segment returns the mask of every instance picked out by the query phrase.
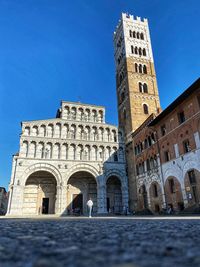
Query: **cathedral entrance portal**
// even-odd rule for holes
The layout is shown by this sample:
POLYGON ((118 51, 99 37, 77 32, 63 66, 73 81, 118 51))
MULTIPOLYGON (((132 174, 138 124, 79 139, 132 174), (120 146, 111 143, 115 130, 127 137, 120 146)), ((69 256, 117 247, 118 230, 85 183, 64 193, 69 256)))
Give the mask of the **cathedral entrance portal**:
POLYGON ((78 209, 83 210, 83 195, 81 194, 73 194, 72 209, 74 210, 78 209))
POLYGON ((49 208, 49 198, 43 198, 42 203, 42 214, 48 214, 49 208))
POLYGON ((68 214, 77 214, 75 213, 83 214, 87 214, 87 201, 91 198, 93 202, 93 212, 96 213, 97 211, 97 186, 96 182, 95 177, 88 172, 84 171, 80 171, 75 173, 69 178, 67 185, 67 208, 68 214))
POLYGON ((23 209, 23 214, 37 215, 38 214, 54 214, 55 212, 56 189, 56 180, 54 176, 50 173, 46 171, 37 171, 30 175, 27 180, 25 186, 24 190, 23 209))
POLYGON ((118 177, 114 176, 110 176, 107 181, 107 185, 106 183, 107 189, 107 210, 109 213, 113 213, 118 214, 122 213, 122 208, 123 210, 122 203, 122 195, 121 186, 121 182, 118 177))

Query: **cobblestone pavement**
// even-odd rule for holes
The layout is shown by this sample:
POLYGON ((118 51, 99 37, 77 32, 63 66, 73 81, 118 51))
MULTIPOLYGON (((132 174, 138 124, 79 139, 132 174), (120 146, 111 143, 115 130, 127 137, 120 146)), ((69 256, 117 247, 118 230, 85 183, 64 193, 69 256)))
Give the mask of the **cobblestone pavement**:
POLYGON ((0 240, 0 266, 3 267, 60 267, 65 266, 70 267, 101 266, 117 266, 115 267, 144 266, 152 267, 161 266, 179 266, 183 267, 200 266, 200 220, 186 219, 148 219, 116 218, 89 218, 77 218, 13 219, 0 219, 0 226, 1 231, 0 240))

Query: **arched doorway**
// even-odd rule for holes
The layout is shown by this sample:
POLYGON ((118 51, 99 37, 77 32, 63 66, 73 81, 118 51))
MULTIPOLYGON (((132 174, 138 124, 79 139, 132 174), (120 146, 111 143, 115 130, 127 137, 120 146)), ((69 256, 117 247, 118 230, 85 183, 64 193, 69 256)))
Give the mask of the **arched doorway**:
POLYGON ((111 213, 117 214, 122 213, 123 208, 122 205, 122 196, 121 183, 120 179, 116 176, 110 176, 107 181, 106 185, 107 201, 107 210, 110 214, 111 213))
POLYGON ((187 193, 188 205, 191 206, 195 205, 200 203, 200 172, 195 169, 188 170, 185 176, 185 180, 184 178, 186 193, 187 193))
POLYGON ((162 202, 163 204, 162 197, 162 193, 160 185, 156 182, 153 182, 150 187, 149 191, 150 197, 151 210, 156 213, 159 213, 161 211, 162 207, 162 202))
POLYGON ((26 181, 24 191, 23 210, 23 214, 54 214, 55 212, 56 190, 56 185, 57 185, 55 177, 50 173, 46 171, 37 171, 30 175, 26 181))
POLYGON ((87 214, 87 201, 91 198, 93 202, 93 213, 97 213, 97 184, 94 176, 88 172, 84 171, 80 171, 75 173, 69 178, 67 185, 67 210, 68 214, 72 214, 76 213, 81 214, 87 214))
POLYGON ((168 206, 169 209, 169 206, 172 210, 176 211, 180 211, 184 209, 184 205, 182 193, 181 187, 180 183, 176 177, 171 176, 169 177, 168 177, 165 183, 165 190, 166 198, 166 202, 168 206))
POLYGON ((139 188, 138 201, 138 208, 140 211, 148 209, 148 199, 146 187, 147 186, 143 185, 139 188))

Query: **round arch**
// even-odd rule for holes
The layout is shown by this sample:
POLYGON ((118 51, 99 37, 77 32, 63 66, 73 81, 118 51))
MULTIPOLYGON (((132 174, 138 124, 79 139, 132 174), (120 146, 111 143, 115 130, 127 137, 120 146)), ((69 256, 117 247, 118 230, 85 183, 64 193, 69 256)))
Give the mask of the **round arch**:
POLYGON ((184 179, 184 183, 186 191, 188 202, 188 207, 194 206, 195 205, 199 205, 200 199, 200 172, 198 169, 194 168, 190 168, 185 172, 184 179))
POLYGON ((166 181, 168 178, 169 177, 174 177, 178 180, 181 185, 182 185, 182 183, 180 179, 177 177, 182 177, 182 171, 177 167, 169 167, 171 168, 167 168, 164 172, 164 183, 166 183, 166 181))
POLYGON ((97 211, 97 186, 96 177, 88 171, 78 170, 74 172, 73 172, 67 181, 67 190, 66 194, 67 200, 67 213, 70 214, 86 214, 87 212, 87 202, 90 198, 93 202, 93 212, 96 213, 97 211))
POLYGON ((95 179, 96 182, 98 183, 97 177, 99 174, 98 170, 93 166, 88 164, 80 164, 82 163, 74 165, 70 168, 67 174, 67 176, 65 176, 65 182, 67 186, 67 184, 69 179, 74 173, 81 172, 87 172, 91 174, 95 179))
POLYGON ((106 180, 106 200, 107 212, 110 213, 117 214, 121 214, 123 210, 123 203, 122 199, 123 193, 121 179, 116 175, 110 175, 106 180))
POLYGON ((108 170, 104 176, 105 180, 105 184, 106 184, 108 179, 110 178, 108 177, 115 176, 120 180, 121 184, 123 187, 127 187, 127 179, 123 178, 127 176, 126 175, 120 171, 118 170, 109 170, 109 172, 108 170))
POLYGON ((26 182, 26 181, 30 175, 38 171, 45 171, 50 173, 55 177, 57 184, 57 186, 61 184, 62 182, 62 177, 58 169, 54 166, 50 164, 46 163, 42 164, 41 163, 37 163, 27 168, 24 172, 22 179, 22 185, 25 186, 26 182))
POLYGON ((195 169, 200 172, 200 167, 198 163, 196 162, 198 161, 190 160, 186 162, 183 167, 183 176, 184 178, 188 171, 189 171, 193 169, 195 169))
POLYGON ((56 210, 56 206, 57 186, 57 182, 55 177, 51 172, 42 170, 38 170, 36 171, 31 173, 26 180, 23 192, 23 214, 37 215, 44 214, 55 214, 56 210))
POLYGON ((181 183, 178 178, 173 175, 170 176, 166 178, 168 179, 165 180, 164 189, 165 187, 166 202, 168 206, 169 207, 173 209, 171 210, 179 211, 184 209, 184 205, 182 192, 181 183))
POLYGON ((149 192, 150 202, 151 210, 156 213, 159 213, 161 211, 163 203, 162 195, 162 191, 161 186, 158 182, 159 181, 154 181, 150 184, 149 188, 149 192))

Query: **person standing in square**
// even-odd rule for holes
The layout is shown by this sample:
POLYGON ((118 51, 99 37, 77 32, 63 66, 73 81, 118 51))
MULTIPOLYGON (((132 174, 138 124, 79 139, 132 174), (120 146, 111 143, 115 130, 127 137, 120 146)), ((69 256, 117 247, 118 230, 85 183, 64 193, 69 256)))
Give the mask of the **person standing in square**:
POLYGON ((87 204, 89 211, 89 218, 93 217, 91 216, 92 214, 93 201, 91 199, 90 197, 87 203, 87 204))

